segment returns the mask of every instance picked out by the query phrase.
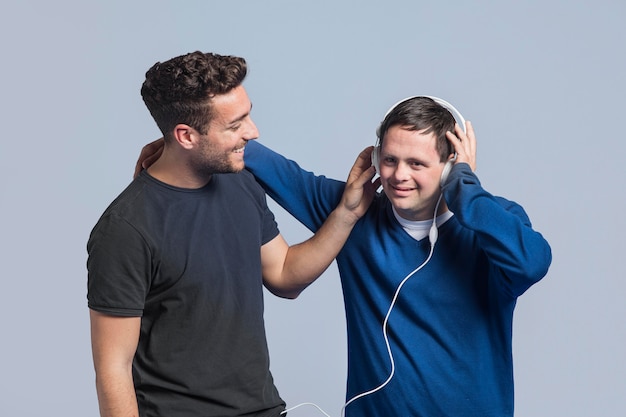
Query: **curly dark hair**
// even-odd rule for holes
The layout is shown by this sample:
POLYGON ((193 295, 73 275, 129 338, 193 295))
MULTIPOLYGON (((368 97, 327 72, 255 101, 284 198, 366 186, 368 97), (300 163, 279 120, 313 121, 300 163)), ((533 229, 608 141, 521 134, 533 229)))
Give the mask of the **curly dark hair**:
POLYGON ((212 53, 205 53, 197 51, 176 57, 162 63, 157 61, 146 73, 146 79, 141 88, 141 93, 143 100, 166 140, 168 140, 176 124, 186 124, 195 129, 201 134, 206 134, 212 116, 211 99, 216 95, 226 94, 231 90, 241 85, 247 73, 247 65, 245 59, 233 56, 224 56, 212 53))
POLYGON ((421 96, 411 98, 397 105, 393 109, 385 118, 381 123, 378 131, 380 145, 386 133, 393 126, 399 125, 408 130, 419 131, 423 131, 427 134, 434 132, 436 139, 436 147, 439 154, 441 162, 445 162, 454 151, 453 147, 446 137, 446 132, 450 131, 454 132, 455 120, 450 111, 430 98, 421 96))

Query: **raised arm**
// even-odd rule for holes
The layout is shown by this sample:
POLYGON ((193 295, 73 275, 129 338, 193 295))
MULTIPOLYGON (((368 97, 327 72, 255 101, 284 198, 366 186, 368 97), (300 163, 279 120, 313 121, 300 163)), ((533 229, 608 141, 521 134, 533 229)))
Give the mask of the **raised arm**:
POLYGON ((353 227, 366 211, 372 201, 379 184, 379 180, 372 182, 375 172, 371 165, 370 158, 372 147, 368 147, 360 153, 350 173, 340 202, 313 237, 302 243, 289 247, 280 235, 262 247, 261 252, 264 279, 266 287, 273 293, 279 296, 287 298, 294 298, 324 272, 338 254, 350 234, 353 227))
POLYGON ((445 199, 448 206, 462 225, 475 232, 480 246, 487 256, 491 264, 500 271, 503 278, 498 284, 504 293, 511 297, 518 297, 532 285, 545 276, 551 263, 551 250, 548 243, 539 232, 533 230, 531 222, 523 208, 518 204, 500 197, 493 196, 483 189, 478 178, 473 172, 476 167, 476 140, 474 130, 470 122, 467 122, 467 135, 457 126, 454 135, 448 132, 447 137, 454 146, 457 154, 457 160, 443 189, 445 199))
POLYGON ((141 317, 123 317, 111 316, 90 310, 92 351, 96 375, 96 385, 101 417, 138 417, 139 415, 132 374, 132 362, 138 343, 141 317))

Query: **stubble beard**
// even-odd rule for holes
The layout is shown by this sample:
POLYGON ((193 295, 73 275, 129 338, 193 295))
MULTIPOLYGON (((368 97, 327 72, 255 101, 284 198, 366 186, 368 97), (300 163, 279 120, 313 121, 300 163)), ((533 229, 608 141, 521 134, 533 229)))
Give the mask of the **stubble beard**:
POLYGON ((219 153, 214 151, 208 146, 204 145, 200 150, 200 154, 192 162, 192 169, 202 176, 209 176, 213 174, 236 173, 241 172, 244 168, 243 164, 240 166, 235 166, 230 159, 230 153, 219 153))

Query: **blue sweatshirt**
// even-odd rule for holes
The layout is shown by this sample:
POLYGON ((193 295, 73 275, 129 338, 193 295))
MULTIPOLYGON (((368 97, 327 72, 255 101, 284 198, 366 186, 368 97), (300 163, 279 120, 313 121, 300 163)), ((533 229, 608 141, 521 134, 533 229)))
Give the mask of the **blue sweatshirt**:
MULTIPOLYGON (((387 332, 395 368, 392 380, 380 390, 351 402, 345 409, 347 417, 415 416, 492 417, 513 416, 514 403, 512 347, 512 322, 516 299, 547 273, 551 260, 551 249, 541 234, 533 230, 528 216, 520 205, 486 192, 467 164, 455 164, 443 189, 444 198, 454 216, 439 227, 439 235, 431 260, 403 285, 389 318, 387 332)), ((395 218, 391 204, 384 194, 380 194, 357 224, 337 258, 345 304, 348 339, 348 361, 347 400, 379 386, 391 375, 392 365, 383 335, 383 323, 395 292, 403 279, 427 259, 430 251, 429 238, 417 241, 408 235, 395 218)), ((246 166, 273 199, 314 233, 340 201, 345 183, 308 172, 257 142, 251 140, 245 150, 246 166)))

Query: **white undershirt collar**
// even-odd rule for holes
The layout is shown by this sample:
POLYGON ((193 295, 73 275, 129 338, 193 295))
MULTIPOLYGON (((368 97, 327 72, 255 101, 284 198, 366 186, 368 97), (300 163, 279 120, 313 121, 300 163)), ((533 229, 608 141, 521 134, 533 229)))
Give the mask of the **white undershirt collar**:
MULTIPOLYGON (((410 236, 416 240, 420 240, 427 236, 428 236, 430 228, 432 224, 432 220, 414 221, 408 220, 403 218, 397 213, 396 209, 392 205, 392 209, 395 217, 403 228, 410 236)), ((453 212, 448 211, 436 217, 436 222, 438 228, 453 216, 453 212)))

